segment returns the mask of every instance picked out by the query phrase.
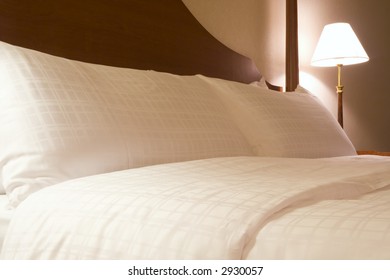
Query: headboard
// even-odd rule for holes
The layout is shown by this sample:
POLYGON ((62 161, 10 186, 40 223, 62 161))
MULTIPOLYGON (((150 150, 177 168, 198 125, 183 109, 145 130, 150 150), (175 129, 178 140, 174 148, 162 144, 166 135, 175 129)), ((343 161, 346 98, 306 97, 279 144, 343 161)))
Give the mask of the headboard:
MULTIPOLYGON (((187 75, 199 74, 247 83, 258 80, 260 76, 254 63, 249 59, 231 50, 215 39, 201 26, 184 5, 181 0, 92 0, 58 0, 54 1, 38 0, 15 1, 11 0, 0 0, 0 40, 13 44, 68 58, 89 62, 108 65, 141 69, 149 69, 187 75)), ((296 21, 296 0, 286 0, 287 14, 286 22, 289 28, 293 28, 296 21)), ((293 61, 290 44, 296 34, 288 29, 286 52, 290 54, 288 61, 293 61)), ((292 74, 297 64, 297 59, 294 66, 289 65, 286 72, 287 80, 298 74, 292 74)), ((292 91, 298 81, 286 82, 288 92, 292 91)))

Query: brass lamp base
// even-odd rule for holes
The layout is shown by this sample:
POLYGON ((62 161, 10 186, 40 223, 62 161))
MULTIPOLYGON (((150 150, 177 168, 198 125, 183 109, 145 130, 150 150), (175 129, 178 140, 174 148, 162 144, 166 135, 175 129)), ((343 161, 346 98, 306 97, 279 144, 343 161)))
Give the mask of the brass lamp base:
POLYGON ((338 70, 338 84, 336 87, 338 98, 338 121, 341 127, 343 127, 343 99, 342 94, 343 96, 343 90, 344 86, 341 85, 341 72, 342 64, 338 64, 337 66, 338 70))

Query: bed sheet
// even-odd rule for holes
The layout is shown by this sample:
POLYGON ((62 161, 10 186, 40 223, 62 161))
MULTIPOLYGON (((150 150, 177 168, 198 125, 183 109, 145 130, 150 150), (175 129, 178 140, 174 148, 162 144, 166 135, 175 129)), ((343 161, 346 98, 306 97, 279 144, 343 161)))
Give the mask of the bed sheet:
POLYGON ((13 210, 12 212, 12 210, 8 208, 8 197, 5 195, 0 195, 0 253, 1 251, 2 245, 5 237, 8 226, 12 217, 13 210))
POLYGON ((381 259, 390 260, 390 187, 388 187, 353 199, 339 200, 328 200, 316 203, 308 202, 288 207, 273 216, 260 231, 252 245, 247 247, 246 258, 251 259, 331 259, 381 259))
POLYGON ((390 186, 390 158, 366 157, 359 156, 322 159, 298 159, 251 157, 218 158, 152 166, 76 179, 46 188, 33 194, 17 208, 11 221, 1 255, 2 259, 242 259, 260 231, 274 215, 287 208, 307 201, 319 203, 344 199, 352 200, 362 195, 390 186))

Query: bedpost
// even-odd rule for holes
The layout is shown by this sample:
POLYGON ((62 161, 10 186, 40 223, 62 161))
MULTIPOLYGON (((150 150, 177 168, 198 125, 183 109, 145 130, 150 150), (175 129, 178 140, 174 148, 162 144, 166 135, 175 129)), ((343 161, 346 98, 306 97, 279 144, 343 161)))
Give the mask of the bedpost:
POLYGON ((297 0, 286 0, 286 91, 289 92, 294 91, 299 83, 299 69, 298 46, 298 15, 297 0))

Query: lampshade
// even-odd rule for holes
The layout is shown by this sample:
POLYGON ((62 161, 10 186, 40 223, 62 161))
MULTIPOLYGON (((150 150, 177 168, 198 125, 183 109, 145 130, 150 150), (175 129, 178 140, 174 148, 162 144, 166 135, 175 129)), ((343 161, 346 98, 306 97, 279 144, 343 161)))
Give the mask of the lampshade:
POLYGON ((370 59, 368 56, 352 28, 348 23, 334 23, 325 26, 323 30, 315 51, 313 55, 311 63, 313 66, 328 67, 339 65, 348 65, 366 62, 370 59))

